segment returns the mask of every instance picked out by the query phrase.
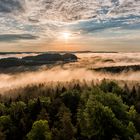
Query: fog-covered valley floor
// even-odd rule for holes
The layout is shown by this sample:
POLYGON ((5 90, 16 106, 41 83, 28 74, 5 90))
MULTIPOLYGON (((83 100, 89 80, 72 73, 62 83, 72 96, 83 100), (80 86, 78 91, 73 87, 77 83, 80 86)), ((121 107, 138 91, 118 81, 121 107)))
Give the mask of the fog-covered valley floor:
MULTIPOLYGON (((61 82, 70 81, 74 79, 77 80, 85 80, 89 81, 96 80, 101 80, 105 78, 107 79, 123 81, 134 82, 140 83, 140 68, 139 70, 140 62, 140 53, 76 53, 74 54, 78 57, 78 61, 64 64, 50 65, 36 66, 28 67, 22 66, 18 67, 4 68, 0 70, 0 88, 4 90, 6 90, 10 88, 16 88, 30 84, 50 82, 55 82, 59 81, 61 82), (105 67, 110 67, 111 69, 115 67, 116 67, 121 70, 119 72, 115 71, 115 73, 106 71, 95 70, 95 69, 102 68, 107 68, 105 67), (124 66, 126 67, 124 67, 120 69, 120 66, 124 66), (133 66, 137 66, 134 70, 133 66), (127 67, 126 66, 129 66, 129 68, 127 67)), ((31 54, 15 54, 12 56, 20 57, 31 55, 38 55, 33 53, 31 54)), ((3 54, 1 58, 5 57, 3 54)), ((6 57, 7 57, 9 56, 7 54, 6 57)), ((11 56, 12 55, 9 55, 10 58, 11 56)))

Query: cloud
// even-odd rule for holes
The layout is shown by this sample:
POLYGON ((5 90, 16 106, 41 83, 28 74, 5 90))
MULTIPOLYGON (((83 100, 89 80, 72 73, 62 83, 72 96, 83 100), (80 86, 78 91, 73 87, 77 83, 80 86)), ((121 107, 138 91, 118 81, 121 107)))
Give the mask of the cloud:
POLYGON ((24 9, 23 4, 26 2, 24 0, 20 1, 21 0, 0 0, 0 12, 5 13, 9 13, 15 11, 23 11, 24 9))
MULTIPOLYGON (((41 44, 45 39, 45 43, 53 40, 62 32, 66 30, 70 30, 70 32, 77 32, 82 34, 83 35, 91 34, 92 36, 96 32, 101 32, 106 30, 111 29, 114 35, 114 29, 118 28, 124 30, 122 29, 129 30, 140 30, 140 0, 0 0, 0 31, 1 37, 0 42, 6 41, 19 40, 26 40, 30 38, 30 37, 25 38, 23 37, 20 38, 14 35, 17 34, 29 34, 33 36, 39 36, 41 44), (7 38, 2 35, 4 34, 13 34, 13 37, 9 36, 7 38)), ((81 36, 79 34, 77 36, 81 36)), ((134 34, 130 34, 133 36, 134 34)), ((32 41, 32 36, 31 39, 32 41)))
POLYGON ((138 0, 88 0, 61 0, 25 0, 0 0, 0 12, 7 12, 20 11, 24 11, 24 15, 26 19, 32 22, 30 19, 33 19, 33 22, 35 21, 52 20, 64 22, 69 22, 86 19, 100 18, 104 18, 112 16, 112 17, 117 16, 131 15, 140 14, 140 1, 138 0))
POLYGON ((85 20, 78 22, 68 25, 68 27, 72 29, 73 30, 80 30, 87 33, 93 32, 105 30, 105 29, 118 28, 118 27, 122 29, 134 29, 132 30, 137 29, 135 30, 140 29, 139 22, 140 24, 140 16, 138 16, 130 15, 125 17, 121 17, 106 19, 102 19, 100 20, 96 18, 97 19, 85 20))
POLYGON ((0 34, 0 42, 10 42, 20 40, 33 40, 39 38, 36 36, 34 36, 30 34, 0 34))

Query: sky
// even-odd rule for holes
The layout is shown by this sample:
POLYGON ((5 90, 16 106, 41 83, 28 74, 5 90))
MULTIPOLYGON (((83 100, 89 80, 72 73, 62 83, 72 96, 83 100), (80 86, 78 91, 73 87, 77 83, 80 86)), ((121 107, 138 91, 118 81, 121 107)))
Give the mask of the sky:
POLYGON ((132 52, 136 52, 140 51, 140 0, 0 0, 0 52, 9 51, 25 51, 37 52, 44 51, 79 51, 83 50, 96 51, 113 51, 132 52))

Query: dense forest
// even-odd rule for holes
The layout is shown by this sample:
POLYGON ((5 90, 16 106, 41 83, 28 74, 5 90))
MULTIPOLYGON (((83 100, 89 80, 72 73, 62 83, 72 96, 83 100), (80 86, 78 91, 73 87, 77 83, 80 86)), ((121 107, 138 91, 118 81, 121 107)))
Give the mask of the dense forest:
POLYGON ((46 84, 46 83, 30 85, 23 87, 9 90, 7 93, 3 94, 1 90, 0 103, 0 140, 113 140, 140 140, 140 88, 139 84, 134 84, 136 85, 131 87, 127 84, 121 85, 113 81, 104 80, 98 83, 93 81, 89 83, 85 81, 74 81, 62 83, 63 82, 50 83, 46 84))
POLYGON ((62 62, 64 63, 69 62, 74 62, 78 60, 76 59, 78 59, 76 55, 69 53, 62 54, 56 53, 41 53, 43 54, 39 54, 34 56, 27 56, 22 58, 12 57, 11 57, 0 59, 0 68, 7 68, 21 66, 38 66, 48 64, 54 64, 61 61, 62 62))
POLYGON ((140 65, 131 65, 127 66, 115 66, 103 67, 92 69, 92 70, 105 72, 112 73, 117 74, 115 73, 127 72, 132 71, 136 72, 140 71, 140 65))

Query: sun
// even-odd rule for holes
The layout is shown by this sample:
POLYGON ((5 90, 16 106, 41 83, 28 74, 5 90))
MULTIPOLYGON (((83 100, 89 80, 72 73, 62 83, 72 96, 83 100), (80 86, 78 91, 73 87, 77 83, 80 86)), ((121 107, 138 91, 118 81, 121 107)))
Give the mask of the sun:
POLYGON ((62 38, 66 40, 70 39, 71 35, 71 33, 69 32, 63 32, 62 34, 62 38))
POLYGON ((67 43, 71 42, 73 38, 73 33, 69 31, 61 31, 63 32, 59 32, 58 37, 57 35, 58 40, 62 42, 67 43))

